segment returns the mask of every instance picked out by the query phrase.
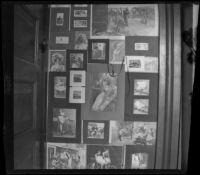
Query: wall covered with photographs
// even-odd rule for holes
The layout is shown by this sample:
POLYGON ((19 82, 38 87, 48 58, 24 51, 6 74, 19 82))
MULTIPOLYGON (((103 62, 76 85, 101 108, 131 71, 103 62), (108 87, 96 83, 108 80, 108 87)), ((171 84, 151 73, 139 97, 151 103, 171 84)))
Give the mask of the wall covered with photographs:
POLYGON ((158 44, 159 38, 158 34, 159 32, 158 5, 154 4, 98 4, 94 5, 88 4, 75 4, 71 5, 50 5, 49 46, 48 74, 47 79, 47 112, 46 128, 47 133, 46 142, 46 169, 152 169, 154 168, 157 126, 157 109, 159 50, 158 44))

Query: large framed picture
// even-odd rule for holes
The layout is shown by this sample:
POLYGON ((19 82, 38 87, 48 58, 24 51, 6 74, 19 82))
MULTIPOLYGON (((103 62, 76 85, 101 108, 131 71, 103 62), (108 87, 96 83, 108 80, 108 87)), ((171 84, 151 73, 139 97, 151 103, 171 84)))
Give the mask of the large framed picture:
POLYGON ((46 147, 46 168, 49 169, 85 169, 86 167, 86 145, 82 144, 75 144, 59 143, 55 143, 47 142, 46 147))
POLYGON ((85 86, 86 82, 86 72, 84 71, 79 71, 71 70, 70 73, 70 86, 85 86))
POLYGON ((83 120, 83 143, 90 144, 108 144, 109 138, 109 121, 104 120, 106 121, 87 120, 83 120))
POLYGON ((85 103, 85 87, 70 87, 69 96, 69 103, 85 103))
POLYGON ((87 50, 67 50, 67 56, 68 64, 67 62, 68 68, 68 70, 87 70, 87 50))
POLYGON ((50 72, 49 74, 49 78, 50 100, 53 102, 67 102, 68 96, 68 77, 66 73, 60 72, 50 72))
POLYGON ((123 150, 122 146, 104 145, 87 145, 87 169, 122 169, 123 167, 124 162, 123 159, 123 150))
POLYGON ((67 143, 80 143, 81 141, 81 126, 80 105, 76 105, 64 103, 60 104, 51 104, 49 108, 49 113, 48 124, 49 122, 48 129, 48 140, 54 142, 63 142, 63 141, 67 143))
POLYGON ((88 63, 108 63, 109 61, 109 40, 107 39, 89 39, 88 48, 88 63))

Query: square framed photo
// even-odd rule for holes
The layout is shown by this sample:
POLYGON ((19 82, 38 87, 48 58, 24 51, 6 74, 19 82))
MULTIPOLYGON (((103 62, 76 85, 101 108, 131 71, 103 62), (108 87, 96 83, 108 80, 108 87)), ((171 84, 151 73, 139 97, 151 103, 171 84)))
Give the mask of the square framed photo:
POLYGON ((69 94, 69 103, 85 103, 85 87, 70 87, 69 94))
POLYGON ((150 80, 146 80, 136 79, 134 81, 134 91, 133 95, 142 96, 149 96, 150 84, 150 80))
POLYGON ((61 103, 63 104, 54 104, 50 106, 49 111, 49 115, 48 124, 49 122, 48 131, 48 140, 54 142, 63 142, 63 141, 67 143, 80 143, 81 141, 81 122, 80 109, 80 105, 67 104, 61 103))
POLYGON ((50 87, 49 85, 50 91, 50 95, 52 103, 53 102, 61 102, 65 101, 66 102, 68 98, 68 88, 67 81, 68 83, 68 78, 66 73, 56 72, 50 72, 49 75, 49 81, 50 87))
POLYGON ((109 121, 104 120, 100 121, 92 120, 83 120, 83 143, 90 144, 108 144, 109 140, 109 121))
POLYGON ((75 144, 59 143, 55 143, 47 142, 46 147, 46 168, 49 169, 85 169, 86 167, 86 145, 82 144, 75 144))
POLYGON ((88 46, 88 63, 108 63, 109 61, 109 40, 107 39, 89 39, 88 46))
POLYGON ((149 99, 134 99, 133 102, 133 114, 146 115, 148 115, 149 111, 149 99))
POLYGON ((67 58, 68 63, 67 63, 69 71, 70 70, 87 70, 87 51, 85 50, 67 50, 67 56, 68 60, 67 58))
POLYGON ((64 50, 50 50, 49 53, 49 72, 65 72, 66 70, 66 51, 64 50))
POLYGON ((86 72, 84 71, 77 71, 73 70, 73 72, 71 69, 70 74, 70 86, 85 86, 86 82, 86 72))

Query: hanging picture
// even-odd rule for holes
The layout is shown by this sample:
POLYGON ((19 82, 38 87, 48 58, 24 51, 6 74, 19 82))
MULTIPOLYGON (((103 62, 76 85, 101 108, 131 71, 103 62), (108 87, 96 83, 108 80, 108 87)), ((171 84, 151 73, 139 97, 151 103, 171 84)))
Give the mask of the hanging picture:
POLYGON ((87 50, 88 48, 89 31, 75 31, 75 40, 74 49, 77 50, 87 50))
POLYGON ((88 12, 87 14, 88 10, 86 9, 74 9, 74 15, 73 13, 74 17, 81 17, 79 18, 83 17, 87 17, 88 16, 88 12))
POLYGON ((136 79, 134 81, 134 93, 132 94, 139 96, 149 96, 150 82, 150 80, 146 80, 136 79))
POLYGON ((69 103, 85 103, 85 87, 70 87, 69 96, 69 103))
POLYGON ((80 143, 80 139, 81 139, 80 135, 81 129, 80 107, 81 106, 69 104, 63 104, 59 103, 61 104, 53 104, 51 105, 49 110, 50 118, 48 119, 49 123, 48 132, 48 140, 55 142, 64 141, 68 143, 80 143))
POLYGON ((148 165, 148 154, 146 153, 134 153, 133 155, 132 153, 131 168, 132 169, 147 169, 148 165))
POLYGON ((83 120, 83 143, 92 144, 108 144, 109 138, 109 121, 105 121, 87 120, 83 120))
POLYGON ((147 115, 149 110, 149 99, 134 99, 133 104, 133 114, 147 115))
POLYGON ((117 146, 99 145, 87 145, 87 169, 122 169, 123 165, 123 155, 122 151, 123 151, 121 146, 117 146))
POLYGON ((82 144, 75 144, 57 143, 52 143, 48 142, 47 144, 46 157, 47 162, 46 163, 47 167, 45 168, 50 169, 85 169, 86 167, 86 145, 82 144))
POLYGON ((124 39, 124 36, 158 36, 158 5, 150 4, 116 4, 102 5, 102 7, 101 8, 99 4, 92 6, 92 25, 91 38, 107 38, 112 39, 116 38, 120 39, 124 39))
POLYGON ((65 72, 66 70, 66 51, 64 50, 50 50, 49 53, 49 71, 52 72, 65 72))
POLYGON ((88 52, 89 56, 88 54, 88 62, 91 63, 108 63, 109 61, 109 40, 105 39, 89 39, 88 52))
POLYGON ((86 72, 84 71, 79 71, 71 70, 70 73, 70 86, 85 86, 86 80, 86 72))
POLYGON ((92 78, 91 97, 90 101, 91 107, 91 111, 102 112, 116 111, 117 95, 117 77, 112 77, 107 73, 95 73, 95 71, 92 75, 92 78))
POLYGON ((67 50, 68 69, 71 70, 86 70, 87 68, 87 51, 85 50, 67 50))
POLYGON ((56 26, 63 26, 64 24, 64 13, 56 13, 56 26))

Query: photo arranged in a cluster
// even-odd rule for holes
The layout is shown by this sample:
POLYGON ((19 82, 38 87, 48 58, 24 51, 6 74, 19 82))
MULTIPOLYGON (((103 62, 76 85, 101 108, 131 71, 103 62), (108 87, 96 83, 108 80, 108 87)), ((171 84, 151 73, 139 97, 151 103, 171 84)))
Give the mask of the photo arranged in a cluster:
POLYGON ((66 87, 67 89, 66 84, 66 77, 62 76, 55 76, 54 79, 54 98, 66 98, 66 87))
POLYGON ((148 165, 148 154, 146 153, 134 153, 133 155, 132 153, 131 169, 147 169, 148 165))
POLYGON ((133 106, 133 114, 147 115, 149 111, 149 100, 147 99, 134 99, 133 106))
POLYGON ((134 81, 134 95, 141 96, 149 96, 150 84, 150 80, 146 80, 136 79, 134 81))
POLYGON ((93 122, 89 122, 88 125, 88 137, 86 138, 93 139, 104 139, 104 134, 107 134, 103 132, 105 131, 104 130, 105 124, 103 123, 93 122))

